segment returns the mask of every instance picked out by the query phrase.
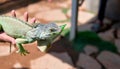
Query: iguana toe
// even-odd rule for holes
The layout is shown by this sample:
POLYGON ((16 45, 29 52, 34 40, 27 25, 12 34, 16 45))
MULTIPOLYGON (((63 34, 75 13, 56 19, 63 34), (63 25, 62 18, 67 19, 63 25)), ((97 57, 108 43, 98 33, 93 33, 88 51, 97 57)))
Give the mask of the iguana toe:
POLYGON ((18 50, 17 53, 21 53, 20 54, 25 56, 26 55, 30 53, 26 50, 18 50))

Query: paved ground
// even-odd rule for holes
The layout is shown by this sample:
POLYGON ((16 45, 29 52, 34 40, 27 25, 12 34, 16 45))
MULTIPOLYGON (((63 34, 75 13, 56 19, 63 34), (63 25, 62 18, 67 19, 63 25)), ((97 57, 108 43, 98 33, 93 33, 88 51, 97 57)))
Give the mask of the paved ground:
MULTIPOLYGON (((69 41, 64 38, 60 37, 53 44, 53 46, 48 53, 43 53, 38 50, 36 46, 36 42, 29 44, 24 45, 24 47, 31 53, 26 56, 22 56, 16 53, 14 47, 12 47, 12 51, 13 52, 9 53, 9 43, 7 43, 1 42, 0 45, 0 69, 12 69, 10 68, 17 69, 119 69, 120 67, 120 58, 119 54, 116 54, 108 51, 104 51, 99 54, 96 55, 98 56, 91 56, 91 54, 96 53, 97 53, 98 49, 90 45, 87 45, 84 50, 86 52, 82 53, 79 53, 74 51, 70 48, 71 44, 69 41)), ((43 0, 36 3, 31 4, 25 7, 23 7, 16 9, 17 17, 23 19, 23 16, 22 16, 24 12, 28 11, 30 18, 35 17, 37 18, 37 22, 45 23, 52 22, 57 22, 58 25, 64 24, 68 24, 67 25, 66 29, 70 27, 70 20, 69 20, 71 16, 70 11, 71 13, 70 7, 71 9, 71 0, 64 0, 49 2, 47 2, 43 0)), ((83 11, 82 11, 80 7, 79 12, 78 24, 79 26, 78 30, 80 31, 85 30, 90 30, 90 28, 92 25, 90 22, 89 25, 87 21, 91 20, 94 16, 94 14, 89 12, 83 11)), ((111 42, 115 44, 118 49, 119 53, 120 51, 120 39, 115 39, 112 34, 112 29, 102 33, 99 33, 99 36, 104 40, 110 41, 111 42)), ((6 15, 10 15, 10 12, 8 12, 4 14, 6 15)))

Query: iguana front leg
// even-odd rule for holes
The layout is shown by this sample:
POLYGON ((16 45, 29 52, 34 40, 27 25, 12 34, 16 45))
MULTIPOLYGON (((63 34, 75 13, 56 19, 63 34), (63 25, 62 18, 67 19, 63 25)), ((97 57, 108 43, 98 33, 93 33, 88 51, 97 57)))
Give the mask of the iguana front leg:
MULTIPOLYGON (((26 44, 31 42, 26 39, 21 38, 17 38, 16 40, 16 44, 18 48, 18 51, 16 51, 22 55, 30 54, 29 53, 27 50, 26 51, 22 45, 22 44, 26 44)), ((31 39, 31 41, 32 41, 32 40, 31 39)))

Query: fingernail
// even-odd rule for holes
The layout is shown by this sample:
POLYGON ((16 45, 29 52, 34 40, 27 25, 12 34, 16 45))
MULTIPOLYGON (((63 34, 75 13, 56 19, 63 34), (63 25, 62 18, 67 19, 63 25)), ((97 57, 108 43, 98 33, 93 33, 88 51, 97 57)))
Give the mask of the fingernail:
POLYGON ((16 16, 15 10, 12 10, 11 13, 13 17, 17 17, 16 16))
POLYGON ((36 19, 35 17, 30 20, 32 21, 30 22, 35 23, 36 19))
POLYGON ((28 21, 28 12, 26 12, 25 11, 24 16, 25 21, 28 21))

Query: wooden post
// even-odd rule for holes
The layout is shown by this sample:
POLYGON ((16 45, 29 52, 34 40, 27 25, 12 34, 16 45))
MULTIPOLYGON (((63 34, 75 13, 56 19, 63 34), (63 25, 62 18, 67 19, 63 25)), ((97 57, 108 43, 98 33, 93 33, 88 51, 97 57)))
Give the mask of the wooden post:
POLYGON ((75 37, 77 32, 77 28, 78 18, 78 8, 79 0, 72 0, 72 9, 71 16, 72 14, 71 19, 71 25, 70 36, 69 40, 72 41, 75 37))

